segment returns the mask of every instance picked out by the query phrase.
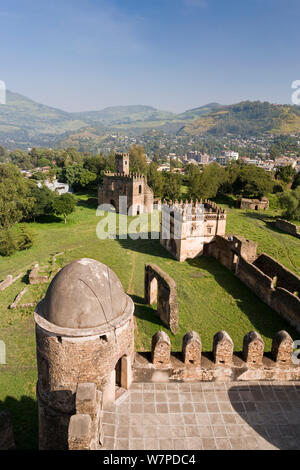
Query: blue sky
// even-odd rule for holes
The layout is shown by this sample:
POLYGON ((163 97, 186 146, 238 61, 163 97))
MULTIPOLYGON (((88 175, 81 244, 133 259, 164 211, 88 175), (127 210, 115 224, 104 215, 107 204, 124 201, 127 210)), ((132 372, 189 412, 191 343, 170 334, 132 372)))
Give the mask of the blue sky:
POLYGON ((101 109, 108 106, 135 104, 144 104, 171 111, 178 112, 212 102, 227 104, 247 99, 253 100, 258 99, 281 103, 291 103, 291 82, 300 78, 299 33, 300 0, 72 0, 11 0, 0 4, 0 35, 1 45, 0 80, 4 80, 8 89, 21 93, 39 102, 70 111, 101 109))

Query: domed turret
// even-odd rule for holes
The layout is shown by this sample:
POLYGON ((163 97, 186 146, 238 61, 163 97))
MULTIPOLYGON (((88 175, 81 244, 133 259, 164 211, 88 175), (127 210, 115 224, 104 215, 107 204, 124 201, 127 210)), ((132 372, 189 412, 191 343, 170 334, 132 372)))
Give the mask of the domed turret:
POLYGON ((49 287, 44 300, 39 307, 39 313, 47 320, 57 326, 67 328, 91 328, 108 325, 123 314, 128 303, 129 299, 125 293, 121 283, 115 273, 107 266, 93 259, 84 258, 72 262, 59 271, 52 281, 49 287))

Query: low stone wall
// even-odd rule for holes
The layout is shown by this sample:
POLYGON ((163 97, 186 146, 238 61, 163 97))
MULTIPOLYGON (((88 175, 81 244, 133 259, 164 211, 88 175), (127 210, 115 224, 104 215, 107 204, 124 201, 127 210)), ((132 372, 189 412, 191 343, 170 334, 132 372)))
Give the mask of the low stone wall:
POLYGON ((264 302, 285 319, 300 333, 300 278, 268 255, 264 254, 255 257, 257 244, 248 240, 236 236, 223 237, 217 236, 216 239, 205 247, 205 255, 214 257, 222 264, 229 269, 264 302))
POLYGON ((29 275, 29 284, 33 284, 31 285, 37 284, 46 283, 49 281, 48 276, 44 275, 45 276, 39 276, 39 264, 35 264, 29 275))
POLYGON ((0 291, 3 291, 11 285, 22 276, 23 276, 23 273, 20 274, 14 278, 13 277, 12 275, 8 275, 1 283, 0 281, 0 291))
POLYGON ((156 349, 160 347, 160 342, 170 345, 165 336, 159 332, 153 337, 152 346, 152 351, 147 353, 136 353, 133 371, 133 382, 164 382, 181 381, 187 382, 200 381, 244 381, 269 380, 296 381, 300 380, 300 366, 293 363, 292 359, 293 349, 293 340, 287 332, 281 331, 276 334, 273 339, 271 352, 264 354, 264 342, 258 333, 253 331, 244 336, 243 352, 233 352, 234 345, 231 338, 224 330, 216 334, 213 339, 213 349, 209 352, 201 352, 201 337, 195 332, 190 332, 185 335, 181 352, 172 352, 170 347, 164 348, 162 360, 158 361, 156 349), (190 349, 187 353, 187 343, 190 349))
POLYGON ((102 393, 97 388, 95 383, 81 383, 77 385, 76 396, 76 414, 71 417, 68 430, 68 450, 99 450, 101 447, 101 422, 102 400, 102 393))
POLYGON ((283 219, 277 219, 274 224, 275 227, 283 231, 284 232, 288 233, 297 237, 300 238, 300 226, 298 226, 287 221, 283 219))
POLYGON ((292 293, 297 292, 300 294, 300 278, 281 264, 266 254, 263 253, 255 260, 253 264, 259 268, 263 273, 272 278, 276 277, 276 287, 281 287, 287 290, 292 293))

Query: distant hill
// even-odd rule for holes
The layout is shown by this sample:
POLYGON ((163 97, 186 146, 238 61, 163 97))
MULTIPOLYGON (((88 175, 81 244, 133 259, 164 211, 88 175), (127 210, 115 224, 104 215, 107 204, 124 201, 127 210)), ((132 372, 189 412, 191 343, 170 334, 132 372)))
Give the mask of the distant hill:
POLYGON ((91 124, 95 123, 99 123, 107 125, 128 124, 139 122, 175 119, 176 114, 170 112, 158 110, 150 106, 134 105, 130 106, 121 106, 109 107, 99 111, 92 111, 76 113, 72 113, 73 117, 91 124))
POLYGON ((222 136, 229 133, 244 136, 250 136, 270 132, 279 134, 300 133, 300 107, 248 101, 226 106, 216 103, 212 103, 177 114, 156 109, 150 106, 137 105, 109 107, 102 110, 74 113, 70 113, 51 107, 40 104, 19 94, 7 90, 7 105, 0 105, 0 144, 8 148, 24 148, 36 146, 60 146, 73 145, 79 147, 82 142, 95 144, 100 143, 107 134, 114 133, 125 133, 132 136, 146 133, 152 129, 157 129, 170 134, 181 133, 181 134, 222 136))
POLYGON ((58 109, 43 105, 35 102, 19 94, 7 90, 6 97, 6 105, 0 105, 0 141, 2 145, 10 147, 14 146, 31 145, 50 141, 57 135, 76 130, 88 125, 85 122, 73 117, 71 114, 58 109))
POLYGON ((223 136, 229 133, 247 137, 264 133, 285 134, 296 133, 300 133, 300 106, 277 105, 266 102, 254 102, 246 101, 234 105, 224 106, 216 106, 215 110, 199 118, 193 119, 183 126, 180 133, 196 135, 201 135, 208 134, 216 136, 223 136))

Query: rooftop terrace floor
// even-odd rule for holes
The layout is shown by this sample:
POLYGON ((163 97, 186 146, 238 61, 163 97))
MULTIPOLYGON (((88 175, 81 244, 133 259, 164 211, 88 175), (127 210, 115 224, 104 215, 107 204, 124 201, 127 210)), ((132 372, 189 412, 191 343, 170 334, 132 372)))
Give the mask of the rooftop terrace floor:
POLYGON ((190 384, 184 383, 155 384, 151 383, 134 383, 128 392, 119 399, 117 403, 103 413, 104 448, 111 450, 219 450, 242 449, 253 450, 300 449, 300 383, 266 382, 244 383, 203 382, 190 384))

